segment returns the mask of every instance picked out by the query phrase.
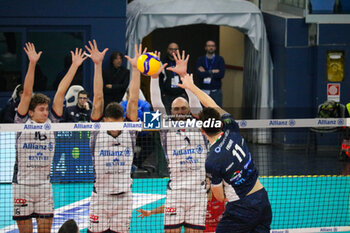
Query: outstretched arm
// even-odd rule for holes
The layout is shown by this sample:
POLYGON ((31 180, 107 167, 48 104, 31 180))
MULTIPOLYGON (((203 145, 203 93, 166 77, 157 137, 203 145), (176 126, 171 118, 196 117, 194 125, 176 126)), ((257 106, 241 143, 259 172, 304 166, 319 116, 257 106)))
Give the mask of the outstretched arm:
POLYGON ((90 54, 90 58, 94 63, 94 82, 93 91, 94 95, 93 100, 93 105, 92 109, 91 118, 93 120, 98 120, 102 117, 103 113, 104 104, 103 89, 102 66, 102 63, 105 55, 109 48, 105 48, 101 53, 98 49, 97 44, 95 40, 94 39, 92 44, 90 40, 89 42, 89 46, 85 45, 85 47, 90 54))
POLYGON ((38 53, 36 52, 35 47, 33 43, 29 42, 25 44, 24 50, 28 57, 29 61, 28 69, 25 77, 23 89, 23 93, 18 107, 17 112, 22 116, 27 114, 29 107, 30 102, 32 97, 33 91, 34 80, 35 70, 36 65, 42 53, 41 51, 38 53))
POLYGON ((72 59, 72 64, 64 77, 59 84, 57 91, 55 95, 53 103, 52 108, 54 111, 58 116, 62 116, 63 111, 63 107, 64 97, 79 67, 87 57, 84 55, 82 49, 75 48, 75 52, 71 51, 72 59))
MULTIPOLYGON (((166 115, 166 111, 164 105, 162 101, 160 88, 159 83, 159 75, 164 69, 167 65, 167 63, 164 63, 157 72, 151 76, 150 92, 151 94, 151 105, 152 105, 154 110, 159 110, 162 114, 164 116, 166 115)), ((155 51, 155 53, 160 59, 160 52, 155 51)))
POLYGON ((136 217, 141 217, 142 220, 145 217, 147 217, 154 214, 159 214, 164 213, 164 205, 162 205, 154 209, 150 210, 144 210, 140 208, 141 209, 135 210, 141 214, 136 217))
POLYGON ((178 74, 179 74, 180 77, 184 77, 187 73, 187 66, 189 58, 189 54, 188 54, 185 59, 185 53, 184 49, 182 52, 182 56, 180 56, 180 54, 178 50, 177 49, 177 54, 173 53, 173 56, 176 62, 176 66, 174 67, 169 67, 166 69, 174 72, 178 74))
POLYGON ((227 112, 222 109, 216 103, 210 96, 205 93, 194 84, 193 80, 193 76, 192 74, 188 74, 181 78, 182 84, 178 84, 178 86, 184 89, 186 89, 190 91, 195 95, 196 95, 199 100, 205 107, 209 107, 214 108, 218 111, 221 116, 227 112))
MULTIPOLYGON (((126 117, 132 121, 137 121, 138 119, 138 104, 140 85, 140 72, 137 68, 137 60, 142 53, 142 45, 141 43, 138 47, 135 43, 135 55, 132 59, 128 56, 124 56, 127 58, 130 63, 132 67, 132 75, 130 84, 129 89, 129 99, 127 104, 126 117)), ((146 52, 147 48, 145 48, 143 52, 144 53, 146 52)))

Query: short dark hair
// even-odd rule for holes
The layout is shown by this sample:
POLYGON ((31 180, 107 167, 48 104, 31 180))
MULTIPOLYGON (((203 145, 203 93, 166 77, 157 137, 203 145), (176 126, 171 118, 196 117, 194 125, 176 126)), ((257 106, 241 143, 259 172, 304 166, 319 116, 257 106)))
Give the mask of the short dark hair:
POLYGON ((68 220, 64 223, 63 223, 58 232, 59 233, 77 233, 78 231, 78 226, 74 219, 70 219, 68 220))
MULTIPOLYGON (((203 109, 199 114, 199 119, 203 122, 209 120, 221 121, 221 117, 219 113, 216 109, 209 107, 205 107, 207 108, 203 108, 203 109)), ((203 124, 202 129, 208 136, 213 136, 217 134, 221 131, 222 128, 221 127, 219 128, 214 126, 204 127, 204 125, 203 124)))
POLYGON ((84 94, 88 96, 86 97, 89 97, 89 95, 87 91, 86 90, 83 90, 79 91, 77 96, 79 97, 80 94, 84 94))
POLYGON ((122 60, 124 57, 123 53, 119 52, 120 51, 115 51, 111 53, 110 58, 110 64, 113 65, 113 61, 119 56, 120 56, 122 60))
POLYGON ((34 111, 35 107, 40 104, 48 104, 49 106, 50 102, 50 98, 43 94, 39 93, 35 94, 34 94, 31 99, 29 106, 29 110, 34 111))
POLYGON ((105 111, 104 117, 109 118, 118 119, 124 117, 124 112, 123 108, 119 103, 115 102, 111 102, 106 106, 105 111))

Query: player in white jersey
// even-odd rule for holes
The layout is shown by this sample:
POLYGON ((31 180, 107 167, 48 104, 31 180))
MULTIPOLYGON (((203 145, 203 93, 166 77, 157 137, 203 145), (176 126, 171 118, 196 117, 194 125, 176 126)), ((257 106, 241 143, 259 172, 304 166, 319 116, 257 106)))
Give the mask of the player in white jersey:
POLYGON ((50 232, 53 218, 53 203, 52 190, 50 182, 50 170, 55 148, 55 136, 53 132, 37 131, 25 131, 28 128, 33 128, 32 124, 39 123, 43 123, 58 122, 63 113, 63 102, 65 94, 78 68, 86 58, 82 53, 82 49, 71 52, 72 56, 72 64, 69 70, 60 83, 54 98, 51 112, 49 108, 50 99, 46 96, 42 94, 33 94, 34 74, 36 64, 41 56, 42 52, 37 53, 34 44, 30 43, 26 43, 25 50, 29 60, 28 70, 25 78, 23 94, 16 113, 15 119, 15 123, 26 123, 25 130, 17 134, 16 147, 16 161, 14 169, 13 184, 13 219, 17 221, 19 232, 24 233, 29 233, 33 231, 33 227, 32 218, 36 218, 39 233, 43 233, 50 232))
MULTIPOLYGON (((183 225, 186 232, 202 232, 205 228, 205 222, 207 199, 206 195, 205 182, 206 177, 205 172, 205 161, 207 153, 207 148, 206 141, 199 129, 188 129, 170 130, 160 130, 161 140, 168 164, 170 172, 170 177, 164 210, 164 227, 166 233, 173 233, 181 231, 183 225)), ((191 92, 186 91, 189 98, 189 102, 180 96, 172 102, 171 111, 172 116, 168 120, 177 123, 181 121, 191 120, 195 114, 201 111, 201 106, 197 98, 191 92)), ((158 72, 158 73, 152 76, 151 83, 151 100, 153 108, 160 111, 165 118, 166 114, 161 98, 158 80, 158 76, 164 66, 158 72)), ((167 68, 177 73, 181 76, 186 74, 187 64, 189 56, 185 59, 184 51, 181 58, 179 52, 176 57, 176 67, 172 68, 167 68)))
MULTIPOLYGON (((92 151, 95 174, 95 182, 90 203, 90 223, 88 228, 88 232, 119 232, 124 233, 129 231, 132 212, 132 200, 131 187, 132 183, 131 174, 131 169, 134 153, 133 149, 135 144, 136 136, 134 131, 102 131, 92 133, 90 145, 92 151)), ((122 106, 118 103, 113 102, 108 104, 103 115, 103 106, 104 108, 103 93, 102 62, 107 48, 103 52, 99 52, 95 40, 92 45, 90 41, 90 47, 85 47, 91 53, 91 58, 95 65, 94 86, 94 95, 92 112, 91 117, 92 121, 117 122, 124 122, 124 112, 122 106)), ((132 66, 132 77, 129 89, 130 96, 127 107, 127 119, 133 121, 137 121, 138 102, 140 85, 140 73, 137 69, 136 62, 142 51, 140 45, 138 49, 135 45, 135 57, 133 58, 126 56, 132 66)))

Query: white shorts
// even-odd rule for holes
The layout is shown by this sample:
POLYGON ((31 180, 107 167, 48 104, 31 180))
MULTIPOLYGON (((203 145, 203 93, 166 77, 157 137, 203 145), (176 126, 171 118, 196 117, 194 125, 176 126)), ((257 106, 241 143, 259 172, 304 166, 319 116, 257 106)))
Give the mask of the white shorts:
POLYGON ((92 192, 90 203, 90 223, 88 228, 88 232, 101 232, 105 231, 109 229, 115 232, 125 233, 129 232, 132 213, 132 196, 131 192, 127 192, 122 194, 114 195, 109 195, 99 194, 92 192))
POLYGON ((28 185, 18 184, 12 183, 13 191, 13 220, 23 220, 33 218, 52 218, 54 214, 53 196, 52 189, 52 184, 34 185, 28 185))
POLYGON ((205 223, 207 203, 207 197, 206 190, 169 190, 168 188, 166 197, 164 213, 164 229, 176 229, 182 226, 189 228, 201 230, 205 230, 205 223))

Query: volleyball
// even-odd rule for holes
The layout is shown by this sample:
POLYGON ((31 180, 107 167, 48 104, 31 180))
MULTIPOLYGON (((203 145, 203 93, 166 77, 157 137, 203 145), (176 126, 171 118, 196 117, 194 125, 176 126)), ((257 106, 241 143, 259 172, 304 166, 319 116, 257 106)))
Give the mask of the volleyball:
POLYGON ((146 75, 150 76, 154 74, 160 69, 161 65, 161 63, 159 59, 156 54, 152 53, 144 53, 138 58, 137 63, 137 67, 140 72, 146 75))

